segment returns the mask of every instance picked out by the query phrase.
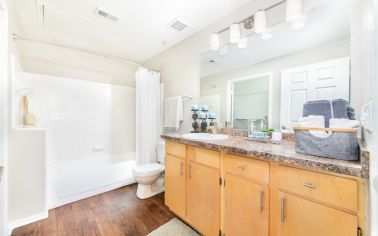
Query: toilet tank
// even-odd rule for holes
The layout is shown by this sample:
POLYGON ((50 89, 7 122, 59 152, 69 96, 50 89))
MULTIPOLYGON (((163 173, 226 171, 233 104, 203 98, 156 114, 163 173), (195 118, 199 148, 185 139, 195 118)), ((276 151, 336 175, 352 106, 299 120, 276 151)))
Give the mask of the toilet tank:
POLYGON ((165 162, 165 141, 158 141, 157 144, 157 150, 156 148, 157 154, 157 161, 162 164, 166 163, 165 162))

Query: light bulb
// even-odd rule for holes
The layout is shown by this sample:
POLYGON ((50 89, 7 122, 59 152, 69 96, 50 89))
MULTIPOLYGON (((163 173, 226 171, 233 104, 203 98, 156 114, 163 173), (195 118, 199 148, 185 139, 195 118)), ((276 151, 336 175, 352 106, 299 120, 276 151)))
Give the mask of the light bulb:
POLYGON ((246 37, 244 37, 240 39, 238 43, 238 48, 242 48, 240 49, 245 48, 246 48, 248 44, 248 38, 246 37))
POLYGON ((261 33, 265 31, 267 27, 267 18, 266 11, 262 10, 260 10, 255 14, 254 19, 254 27, 255 33, 261 33))
POLYGON ((287 0, 286 3, 286 20, 289 21, 293 21, 302 16, 302 0, 287 0))
POLYGON ((271 30, 267 30, 263 32, 261 36, 262 39, 264 40, 268 40, 273 37, 272 36, 272 35, 270 31, 271 30))
POLYGON ((292 22, 291 27, 294 30, 298 30, 304 27, 305 25, 305 17, 303 14, 302 16, 298 18, 292 22))
POLYGON ((238 43, 238 42, 240 39, 240 29, 239 24, 235 23, 230 26, 230 42, 233 43, 238 43))

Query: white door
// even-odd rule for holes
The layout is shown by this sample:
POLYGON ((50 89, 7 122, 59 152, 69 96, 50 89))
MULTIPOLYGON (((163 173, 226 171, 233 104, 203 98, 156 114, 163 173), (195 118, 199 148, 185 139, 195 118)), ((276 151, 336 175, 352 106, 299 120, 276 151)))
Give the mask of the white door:
POLYGON ((281 127, 285 127, 290 128, 297 123, 298 119, 302 116, 303 110, 303 104, 308 101, 319 100, 342 99, 349 101, 350 66, 350 58, 342 58, 338 59, 287 69, 282 71, 281 76, 281 127))

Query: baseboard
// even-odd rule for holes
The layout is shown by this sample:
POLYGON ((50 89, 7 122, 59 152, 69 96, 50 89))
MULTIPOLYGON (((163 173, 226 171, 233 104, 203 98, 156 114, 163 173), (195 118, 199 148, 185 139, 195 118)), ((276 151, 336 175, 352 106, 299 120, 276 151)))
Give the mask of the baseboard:
POLYGON ((31 216, 21 219, 11 222, 8 225, 8 235, 12 235, 11 234, 14 229, 28 224, 48 218, 48 211, 44 211, 46 212, 41 213, 31 216))
POLYGON ((109 185, 99 188, 89 191, 65 198, 50 204, 49 209, 57 208, 58 207, 77 201, 90 197, 103 193, 122 187, 128 185, 136 183, 133 177, 129 179, 113 184, 109 185))

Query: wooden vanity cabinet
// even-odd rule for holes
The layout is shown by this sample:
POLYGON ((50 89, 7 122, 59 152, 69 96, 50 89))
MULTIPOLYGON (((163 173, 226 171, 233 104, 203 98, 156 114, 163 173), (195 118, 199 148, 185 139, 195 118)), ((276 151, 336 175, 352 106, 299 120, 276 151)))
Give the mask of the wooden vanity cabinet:
POLYGON ((224 158, 224 191, 225 195, 224 206, 225 235, 235 236, 242 235, 250 235, 269 236, 269 163, 267 162, 254 160, 238 156, 226 154, 224 158))
POLYGON ((353 214, 324 205, 296 195, 279 191, 280 211, 279 216, 278 235, 281 236, 328 236, 356 236, 358 227, 357 222, 357 216, 353 214))
POLYGON ((190 224, 202 234, 212 236, 219 235, 220 225, 220 217, 221 205, 220 200, 221 196, 220 189, 220 153, 216 151, 200 148, 188 146, 188 150, 187 154, 188 162, 187 189, 187 222, 190 224))
POLYGON ((364 218, 359 212, 363 212, 364 204, 358 192, 358 179, 349 178, 280 165, 271 165, 272 175, 272 182, 270 187, 272 192, 271 205, 271 235, 286 236, 316 236, 320 235, 325 236, 353 236, 358 235, 358 229, 360 225, 364 225, 364 218))
POLYGON ((186 145, 171 142, 167 142, 166 145, 165 170, 165 203, 170 209, 172 211, 181 218, 185 219, 186 215, 186 169, 187 171, 186 162, 186 145))
POLYGON ((220 235, 231 236, 247 235, 266 236, 353 236, 365 231, 366 227, 365 208, 365 193, 366 181, 356 177, 292 167, 275 162, 259 160, 212 150, 166 141, 165 199, 166 204, 171 210, 203 235, 208 236, 216 236, 220 235))

